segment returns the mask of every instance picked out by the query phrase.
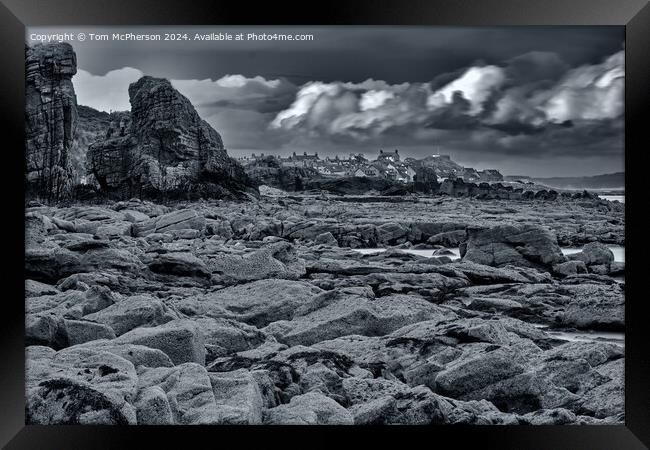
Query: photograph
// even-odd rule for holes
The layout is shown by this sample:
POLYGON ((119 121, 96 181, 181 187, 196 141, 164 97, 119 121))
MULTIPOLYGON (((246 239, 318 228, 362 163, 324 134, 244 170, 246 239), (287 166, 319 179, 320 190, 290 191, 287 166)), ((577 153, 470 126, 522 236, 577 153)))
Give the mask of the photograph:
POLYGON ((221 26, 29 26, 25 27, 25 204, 25 421, 31 425, 621 425, 625 424, 625 26, 221 26))

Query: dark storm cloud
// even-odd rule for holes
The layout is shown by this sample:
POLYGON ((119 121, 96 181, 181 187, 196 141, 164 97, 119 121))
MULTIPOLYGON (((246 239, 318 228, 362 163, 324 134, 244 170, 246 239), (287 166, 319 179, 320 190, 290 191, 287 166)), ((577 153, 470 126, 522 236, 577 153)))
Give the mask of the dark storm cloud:
POLYGON ((158 73, 162 76, 175 79, 208 78, 216 79, 228 74, 240 74, 248 77, 287 78, 301 84, 309 80, 359 82, 368 78, 381 79, 390 83, 430 81, 440 74, 454 71, 481 61, 487 64, 497 64, 531 51, 555 53, 570 66, 593 63, 620 49, 624 38, 623 27, 507 27, 493 28, 417 27, 382 27, 378 26, 350 27, 211 27, 140 27, 136 28, 102 27, 30 28, 27 34, 57 31, 105 33, 129 31, 143 33, 183 32, 188 34, 218 32, 314 34, 314 41, 275 42, 271 41, 213 42, 181 41, 142 42, 135 41, 73 42, 81 68, 99 76, 119 67, 135 67, 146 73, 158 73))
MULTIPOLYGON (((584 174, 622 170, 623 145, 623 27, 507 27, 493 28, 409 27, 190 27, 121 29, 57 28, 57 32, 205 33, 218 32, 314 34, 314 41, 277 42, 271 41, 218 42, 73 42, 80 70, 74 81, 80 103, 103 109, 129 109, 126 87, 144 74, 166 77, 195 104, 200 115, 218 129, 232 154, 261 150, 274 154, 308 150, 330 155, 361 151, 375 154, 378 148, 397 147, 404 154, 420 157, 433 152, 449 152, 465 164, 480 167, 501 167, 507 171, 533 175, 584 174)), ((37 28, 27 33, 48 33, 56 29, 37 28)))
POLYGON ((520 85, 526 83, 545 81, 553 81, 557 80, 569 69, 569 65, 556 53, 551 52, 533 51, 514 57, 507 61, 506 71, 509 81, 514 85, 520 85))

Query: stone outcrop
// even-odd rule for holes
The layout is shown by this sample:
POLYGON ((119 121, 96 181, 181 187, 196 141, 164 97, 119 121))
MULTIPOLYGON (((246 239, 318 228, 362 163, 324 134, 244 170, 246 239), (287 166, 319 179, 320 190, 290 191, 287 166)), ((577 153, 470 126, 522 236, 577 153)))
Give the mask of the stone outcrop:
POLYGON ((26 176, 28 192, 46 201, 57 201, 70 196, 73 180, 73 173, 70 161, 70 152, 73 142, 77 118, 77 105, 75 91, 71 80, 76 72, 76 56, 71 46, 65 42, 53 44, 40 44, 26 48, 26 98, 25 113, 26 125, 26 176))
POLYGON ((541 189, 535 191, 531 190, 525 190, 500 183, 495 183, 481 182, 477 184, 472 182, 467 182, 460 178, 448 178, 441 183, 437 192, 453 197, 474 197, 480 199, 526 200, 543 200, 552 201, 557 199, 559 195, 557 191, 541 189))
POLYGON ((185 193, 194 193, 199 196, 227 196, 230 192, 245 190, 250 183, 242 167, 228 155, 220 136, 208 123, 201 119, 189 100, 172 87, 168 80, 146 76, 128 86, 132 112, 119 114, 113 118, 104 140, 92 144, 88 151, 88 168, 99 184, 102 190, 117 197, 173 195, 181 196, 185 193))
POLYGON ((118 199, 145 196, 171 198, 227 197, 240 195, 252 186, 252 182, 238 163, 228 156, 220 135, 208 123, 201 119, 189 100, 174 89, 169 81, 146 76, 131 85, 129 89, 132 112, 101 113, 85 107, 81 123, 72 78, 77 71, 75 51, 68 43, 34 45, 26 50, 26 178, 29 196, 51 203, 71 198, 81 198, 87 194, 96 195, 96 187, 104 194, 118 199), (78 123, 82 125, 77 134, 78 123))
POLYGON ((353 195, 357 195, 366 193, 370 191, 375 191, 385 195, 384 193, 398 187, 403 188, 404 184, 397 182, 382 178, 366 177, 340 177, 342 178, 325 179, 321 180, 315 179, 304 185, 306 189, 317 189, 330 192, 334 194, 353 195))

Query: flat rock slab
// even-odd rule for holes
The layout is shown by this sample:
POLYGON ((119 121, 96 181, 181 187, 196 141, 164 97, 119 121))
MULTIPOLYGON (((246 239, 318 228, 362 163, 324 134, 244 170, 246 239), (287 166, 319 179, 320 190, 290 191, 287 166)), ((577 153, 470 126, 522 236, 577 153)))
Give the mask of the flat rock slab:
POLYGON ((290 321, 275 322, 265 328, 265 331, 275 336, 279 341, 292 345, 308 345, 325 340, 352 334, 375 336, 385 335, 405 325, 447 315, 451 317, 451 313, 428 302, 419 296, 395 295, 374 299, 367 297, 367 290, 331 291, 328 297, 323 296, 314 300, 321 303, 307 307, 290 321))
POLYGON ((164 233, 174 230, 189 229, 193 229, 201 231, 205 228, 206 222, 205 217, 198 214, 194 209, 185 209, 175 211, 150 219, 138 222, 133 225, 133 232, 135 237, 143 237, 153 233, 164 233))
POLYGON ((308 303, 323 291, 309 283, 301 281, 270 279, 266 279, 226 288, 207 295, 201 299, 197 312, 201 313, 201 303, 207 311, 212 307, 222 308, 238 320, 260 327, 264 326, 274 321, 291 319, 299 307, 308 303))

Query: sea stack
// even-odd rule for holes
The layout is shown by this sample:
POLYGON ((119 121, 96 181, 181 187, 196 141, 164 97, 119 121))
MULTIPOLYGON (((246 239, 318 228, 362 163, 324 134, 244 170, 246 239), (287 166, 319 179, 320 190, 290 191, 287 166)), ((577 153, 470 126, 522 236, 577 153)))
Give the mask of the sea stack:
POLYGON ((77 119, 77 105, 75 91, 71 80, 77 71, 76 56, 71 46, 66 43, 41 44, 26 48, 26 102, 25 106, 26 132, 26 178, 28 191, 44 201, 55 202, 70 196, 73 178, 69 155, 74 137, 77 119))
POLYGON ((249 186, 248 177, 238 163, 228 156, 219 133, 200 117, 189 100, 177 91, 168 80, 146 76, 129 85, 130 113, 123 113, 112 122, 105 139, 90 145, 88 152, 89 170, 98 182, 103 191, 114 196, 125 198, 133 196, 171 196, 187 194, 195 194, 219 197, 244 190, 249 186))

